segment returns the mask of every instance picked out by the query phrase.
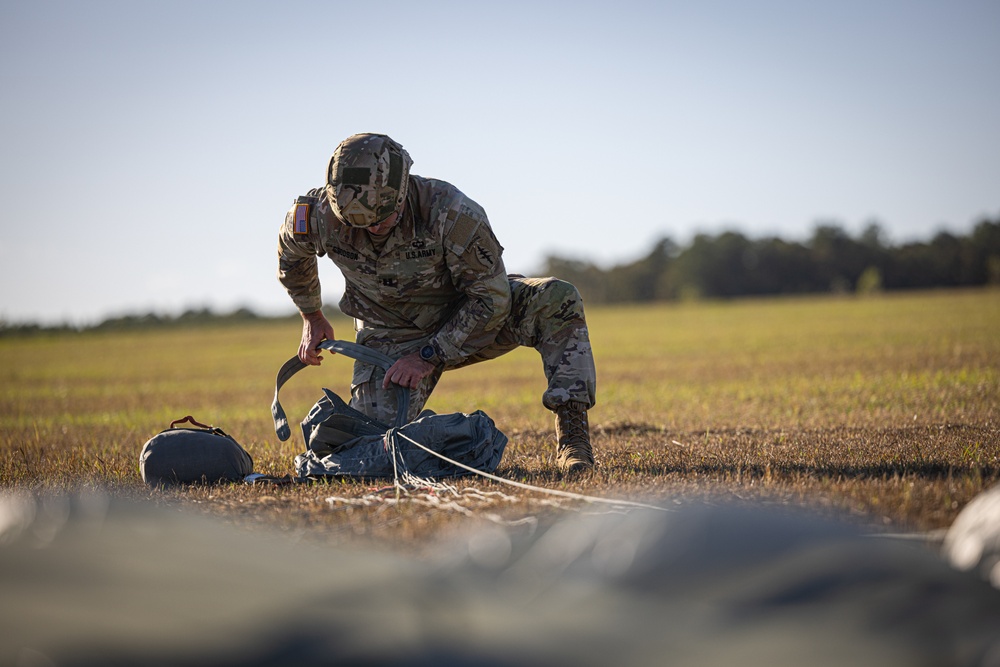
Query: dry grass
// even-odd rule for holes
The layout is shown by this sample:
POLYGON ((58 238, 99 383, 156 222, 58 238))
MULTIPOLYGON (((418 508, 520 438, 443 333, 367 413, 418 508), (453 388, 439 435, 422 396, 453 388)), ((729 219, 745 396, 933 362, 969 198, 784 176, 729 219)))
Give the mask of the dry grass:
MULTIPOLYGON (((440 412, 486 410, 511 438, 498 475, 538 486, 663 505, 715 499, 804 505, 857 515, 864 523, 889 530, 933 530, 948 526, 965 503, 1000 477, 1000 295, 996 290, 897 295, 871 299, 827 298, 595 309, 589 315, 599 374, 599 405, 591 412, 598 471, 574 480, 562 479, 553 466, 552 417, 538 403, 544 384, 537 355, 524 349, 490 363, 447 374, 429 406, 440 412)), ((427 505, 425 496, 399 502, 391 492, 365 506, 327 502, 333 496, 356 500, 372 493, 373 485, 359 482, 274 487, 241 485, 160 489, 146 489, 137 472, 137 457, 143 441, 186 413, 228 430, 252 453, 258 471, 280 475, 292 472, 291 460, 302 448, 301 435, 281 444, 273 434, 269 411, 275 370, 295 351, 299 332, 295 321, 223 329, 68 335, 0 341, 0 486, 7 489, 64 490, 92 484, 121 495, 223 516, 244 526, 274 525, 297 538, 321 541, 365 540, 414 548, 454 531, 492 520, 514 521, 545 517, 576 508, 608 510, 477 479, 460 479, 454 486, 503 495, 465 495, 458 506, 427 505)), ((330 357, 321 369, 304 370, 283 392, 283 403, 293 421, 303 416, 324 385, 345 395, 351 374, 349 361, 330 357)))

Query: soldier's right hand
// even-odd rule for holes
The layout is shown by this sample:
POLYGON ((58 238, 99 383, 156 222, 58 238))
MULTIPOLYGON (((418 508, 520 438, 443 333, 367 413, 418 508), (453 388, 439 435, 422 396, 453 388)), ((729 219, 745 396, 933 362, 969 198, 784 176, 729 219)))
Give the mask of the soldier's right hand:
POLYGON ((302 336, 298 352, 299 360, 308 365, 320 365, 323 359, 318 348, 319 344, 325 340, 335 340, 334 328, 320 310, 312 313, 301 313, 303 324, 302 336))

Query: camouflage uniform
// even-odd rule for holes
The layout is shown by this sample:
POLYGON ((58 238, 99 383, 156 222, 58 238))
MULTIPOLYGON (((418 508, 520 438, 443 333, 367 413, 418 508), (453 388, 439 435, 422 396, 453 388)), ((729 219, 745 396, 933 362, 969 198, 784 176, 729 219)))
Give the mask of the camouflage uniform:
MULTIPOLYGON (((328 255, 345 276, 346 288, 339 305, 342 312, 356 319, 357 341, 396 358, 416 351, 428 344, 434 347, 438 369, 411 392, 410 419, 421 410, 443 371, 494 358, 521 346, 532 346, 541 353, 548 385, 541 401, 552 411, 572 400, 589 408, 594 405, 596 377, 582 301, 573 285, 553 278, 530 278, 506 275, 500 246, 481 207, 447 182, 409 175, 405 211, 380 248, 365 229, 346 225, 333 213, 322 188, 298 198, 280 229, 278 277, 301 312, 317 312, 322 304, 316 256, 328 255)), ((370 416, 391 424, 395 415, 395 391, 382 389, 383 370, 359 362, 355 364, 351 405, 370 416)))

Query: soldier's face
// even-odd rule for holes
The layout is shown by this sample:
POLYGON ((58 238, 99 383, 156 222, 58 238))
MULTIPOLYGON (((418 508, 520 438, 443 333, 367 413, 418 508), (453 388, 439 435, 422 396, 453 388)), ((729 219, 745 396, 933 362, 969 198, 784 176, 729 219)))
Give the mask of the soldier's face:
POLYGON ((403 209, 401 208, 396 211, 382 222, 367 228, 368 233, 374 236, 381 237, 387 235, 396 225, 403 209))

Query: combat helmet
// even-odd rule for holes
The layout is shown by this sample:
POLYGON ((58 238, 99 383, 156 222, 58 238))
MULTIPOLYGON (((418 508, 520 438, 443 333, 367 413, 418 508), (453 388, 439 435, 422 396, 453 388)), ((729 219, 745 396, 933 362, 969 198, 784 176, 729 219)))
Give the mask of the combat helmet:
POLYGON ((381 223, 401 207, 406 197, 409 171, 413 161, 402 146, 386 135, 364 133, 354 135, 344 140, 336 149, 328 163, 326 193, 329 203, 335 215, 343 222, 354 227, 366 228, 381 223))

